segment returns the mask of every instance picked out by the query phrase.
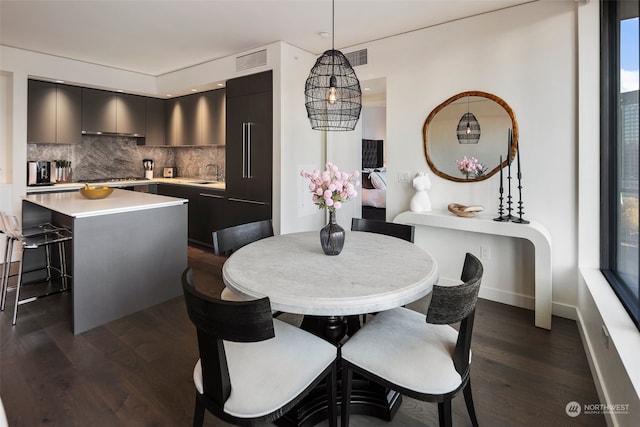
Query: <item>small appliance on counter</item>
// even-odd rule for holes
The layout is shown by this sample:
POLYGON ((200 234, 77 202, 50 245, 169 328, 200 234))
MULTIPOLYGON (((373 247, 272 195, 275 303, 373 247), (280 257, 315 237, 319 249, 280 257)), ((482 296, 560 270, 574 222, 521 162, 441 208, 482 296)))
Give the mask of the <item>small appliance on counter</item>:
POLYGON ((47 161, 29 161, 27 171, 27 186, 36 186, 51 185, 51 162, 47 161))
POLYGON ((154 163, 152 159, 143 159, 144 175, 145 179, 153 179, 153 171, 154 163))
POLYGON ((163 170, 163 177, 166 178, 173 178, 177 177, 177 168, 175 167, 164 167, 163 170))

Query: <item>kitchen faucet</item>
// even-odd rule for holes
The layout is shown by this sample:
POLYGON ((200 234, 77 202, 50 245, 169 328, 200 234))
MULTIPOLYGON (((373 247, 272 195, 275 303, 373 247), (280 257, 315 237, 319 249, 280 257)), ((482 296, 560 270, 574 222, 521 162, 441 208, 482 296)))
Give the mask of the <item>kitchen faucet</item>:
POLYGON ((214 178, 215 176, 215 181, 219 181, 220 176, 219 175, 219 166, 216 164, 206 164, 205 167, 205 172, 208 168, 213 167, 215 168, 215 173, 214 178))

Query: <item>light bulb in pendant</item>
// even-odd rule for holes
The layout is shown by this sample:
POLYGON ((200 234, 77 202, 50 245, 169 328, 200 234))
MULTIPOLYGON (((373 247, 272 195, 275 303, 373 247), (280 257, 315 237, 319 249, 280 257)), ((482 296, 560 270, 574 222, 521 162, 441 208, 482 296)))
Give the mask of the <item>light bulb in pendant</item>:
POLYGON ((337 81, 335 76, 331 76, 330 79, 330 85, 328 93, 328 100, 329 104, 335 104, 337 100, 337 92, 336 94, 337 81))

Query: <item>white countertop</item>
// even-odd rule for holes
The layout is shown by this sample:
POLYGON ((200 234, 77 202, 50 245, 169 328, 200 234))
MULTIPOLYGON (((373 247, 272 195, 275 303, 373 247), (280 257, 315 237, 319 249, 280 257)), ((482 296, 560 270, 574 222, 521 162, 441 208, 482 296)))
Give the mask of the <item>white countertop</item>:
MULTIPOLYGON (((158 184, 170 184, 192 186, 211 189, 222 190, 226 190, 225 182, 217 182, 204 179, 183 177, 176 178, 156 178, 148 180, 116 181, 118 182, 98 182, 90 184, 96 186, 127 187, 139 185, 158 184)), ((76 190, 84 186, 84 182, 76 182, 72 183, 58 183, 50 185, 26 187, 26 194, 32 194, 58 191, 61 192, 76 190)))
POLYGON ((72 191, 52 193, 29 194, 24 199, 37 205, 68 216, 78 218, 120 213, 185 204, 189 200, 127 190, 115 189, 112 194, 103 199, 88 199, 82 196, 79 191, 72 191))
POLYGON ((345 246, 338 256, 328 256, 321 250, 319 231, 280 235, 263 239, 245 246, 232 254, 223 265, 223 278, 226 285, 237 294, 253 299, 268 296, 273 310, 310 315, 352 315, 386 310, 412 302, 428 294, 438 279, 438 267, 432 256, 418 246, 400 239, 375 233, 346 231, 345 246))

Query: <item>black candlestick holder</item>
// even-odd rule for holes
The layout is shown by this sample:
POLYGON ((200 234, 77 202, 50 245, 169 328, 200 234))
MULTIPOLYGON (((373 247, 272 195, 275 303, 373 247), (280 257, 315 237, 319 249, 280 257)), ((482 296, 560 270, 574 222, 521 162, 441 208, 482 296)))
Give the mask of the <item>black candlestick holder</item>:
POLYGON ((499 199, 499 205, 498 212, 499 216, 496 218, 494 218, 494 221, 501 221, 499 222, 506 221, 506 220, 504 216, 504 210, 503 199, 504 201, 503 192, 504 194, 503 185, 503 165, 502 167, 503 160, 501 155, 500 157, 500 164, 499 162, 500 170, 500 176, 499 199))
POLYGON ((512 220, 513 222, 523 224, 527 224, 531 222, 523 218, 524 212, 522 198, 521 172, 517 172, 518 183, 518 194, 519 198, 518 203, 518 218, 514 217, 512 220))
POLYGON ((504 221, 508 221, 508 220, 504 215, 504 210, 503 201, 504 199, 502 186, 500 189, 499 202, 499 204, 498 213, 500 215, 492 220, 502 222, 504 221))
POLYGON ((511 129, 508 130, 507 172, 508 170, 507 183, 506 216, 504 206, 503 171, 502 156, 500 156, 500 180, 498 217, 494 221, 506 222, 510 221, 521 224, 527 224, 531 222, 523 218, 524 212, 522 197, 522 178, 519 146, 516 144, 517 168, 517 175, 518 183, 517 187, 518 191, 517 216, 513 215, 514 210, 512 206, 513 204, 511 190, 511 162, 512 146, 513 142, 511 129))
POLYGON ((504 215, 504 206, 502 203, 504 199, 505 198, 501 195, 505 192, 502 188, 502 169, 500 172, 500 197, 498 197, 498 200, 500 200, 500 204, 498 206, 498 217, 493 219, 495 221, 509 221, 504 215))
POLYGON ((510 221, 514 219, 515 218, 512 214, 513 209, 512 208, 511 182, 512 177, 511 174, 511 166, 509 162, 508 169, 508 173, 507 180, 508 184, 507 207, 507 215, 503 216, 505 221, 510 221))

